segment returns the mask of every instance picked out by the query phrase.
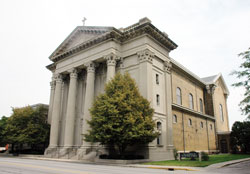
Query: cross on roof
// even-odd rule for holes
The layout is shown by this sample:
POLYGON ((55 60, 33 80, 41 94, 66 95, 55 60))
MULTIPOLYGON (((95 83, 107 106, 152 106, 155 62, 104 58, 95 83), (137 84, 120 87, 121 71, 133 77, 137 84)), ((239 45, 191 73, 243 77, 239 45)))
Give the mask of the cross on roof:
POLYGON ((83 26, 85 26, 85 21, 88 19, 84 17, 82 21, 83 22, 83 26))

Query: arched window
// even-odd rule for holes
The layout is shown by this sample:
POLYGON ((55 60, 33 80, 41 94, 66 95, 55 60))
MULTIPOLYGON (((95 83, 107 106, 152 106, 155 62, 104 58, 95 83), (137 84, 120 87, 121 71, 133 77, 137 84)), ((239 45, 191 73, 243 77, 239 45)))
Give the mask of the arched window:
POLYGON ((157 129, 159 133, 159 136, 157 138, 157 145, 161 145, 162 143, 162 137, 161 133, 162 129, 162 125, 161 122, 157 122, 157 129))
POLYGON ((175 115, 173 115, 173 123, 177 123, 177 116, 175 115))
POLYGON ((192 126, 192 121, 189 117, 188 121, 188 125, 191 126, 192 126))
POLYGON ((200 122, 200 127, 203 128, 203 122, 200 122))
POLYGON ((203 113, 203 102, 201 98, 200 99, 200 112, 203 113))
POLYGON ((223 121, 224 122, 223 109, 222 105, 220 103, 219 108, 220 112, 219 110, 220 113, 221 121, 223 121))
POLYGON ((193 96, 190 92, 189 97, 189 107, 190 109, 194 109, 193 100, 193 96))
POLYGON ((182 100, 181 89, 178 87, 177 86, 176 93, 176 99, 177 97, 176 101, 177 99, 177 104, 181 105, 182 104, 182 100))

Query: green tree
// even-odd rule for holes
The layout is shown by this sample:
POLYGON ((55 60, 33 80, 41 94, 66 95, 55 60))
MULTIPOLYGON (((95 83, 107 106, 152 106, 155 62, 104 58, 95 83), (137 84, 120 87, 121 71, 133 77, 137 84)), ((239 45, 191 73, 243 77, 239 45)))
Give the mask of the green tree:
POLYGON ((0 146, 4 146, 8 143, 6 143, 5 135, 5 131, 4 131, 7 124, 8 117, 4 116, 2 116, 2 118, 0 120, 0 146))
POLYGON ((24 144, 27 144, 31 146, 31 148, 35 148, 37 144, 45 144, 48 142, 49 134, 49 126, 47 123, 47 108, 40 106, 36 108, 35 109, 29 106, 21 108, 13 108, 13 114, 9 118, 7 122, 7 125, 5 129, 6 141, 10 144, 12 144, 12 149, 13 151, 16 144, 18 149, 19 148, 24 144))
POLYGON ((97 97, 90 111, 92 118, 88 123, 89 123, 91 129, 89 131, 85 136, 85 141, 95 142, 99 142, 104 145, 113 145, 117 147, 120 155, 123 155, 127 147, 137 144, 145 144, 150 142, 154 140, 159 134, 155 131, 155 123, 152 118, 154 110, 150 107, 150 103, 144 98, 139 94, 138 88, 133 80, 127 72, 124 76, 119 73, 105 86, 105 93, 97 97))
POLYGON ((240 66, 241 70, 237 71, 233 71, 231 74, 238 76, 236 77, 243 80, 240 80, 242 81, 232 84, 232 86, 239 87, 244 87, 245 89, 244 98, 240 103, 239 105, 243 115, 247 115, 247 118, 250 119, 250 47, 248 50, 239 54, 239 55, 244 61, 240 66))
POLYGON ((32 146, 32 148, 36 148, 36 146, 40 144, 44 144, 44 146, 48 145, 49 139, 49 133, 50 127, 47 121, 48 108, 46 108, 42 106, 40 106, 34 110, 33 114, 30 115, 30 118, 26 128, 24 132, 28 137, 28 140, 25 142, 32 146))
POLYGON ((249 153, 250 151, 250 121, 246 121, 242 122, 237 121, 233 124, 231 133, 230 138, 231 143, 230 143, 232 147, 232 151, 235 153, 239 151, 239 150, 243 153, 249 153))

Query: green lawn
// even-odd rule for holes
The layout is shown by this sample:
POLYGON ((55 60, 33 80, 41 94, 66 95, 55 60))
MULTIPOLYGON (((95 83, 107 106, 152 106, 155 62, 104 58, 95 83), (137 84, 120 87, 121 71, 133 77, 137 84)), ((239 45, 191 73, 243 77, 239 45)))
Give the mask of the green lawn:
POLYGON ((143 164, 150 165, 158 165, 175 166, 182 166, 199 167, 204 167, 208 166, 212 164, 228 161, 240 159, 246 158, 250 158, 250 155, 232 154, 220 154, 218 155, 209 155, 209 160, 207 161, 201 161, 200 163, 199 159, 195 161, 190 161, 190 159, 186 159, 181 161, 172 160, 166 161, 158 161, 145 163, 143 164))

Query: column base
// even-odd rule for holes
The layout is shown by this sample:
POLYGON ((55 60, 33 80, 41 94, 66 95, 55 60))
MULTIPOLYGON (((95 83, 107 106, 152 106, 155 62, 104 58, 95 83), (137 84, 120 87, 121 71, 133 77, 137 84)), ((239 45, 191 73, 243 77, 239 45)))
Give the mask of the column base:
POLYGON ((56 146, 50 146, 45 150, 44 155, 45 157, 54 158, 58 158, 58 147, 56 146))
POLYGON ((174 145, 167 145, 167 150, 174 150, 175 146, 174 148, 174 145))
POLYGON ((58 158, 68 159, 72 159, 76 158, 78 148, 71 146, 65 146, 59 149, 59 153, 58 158))

